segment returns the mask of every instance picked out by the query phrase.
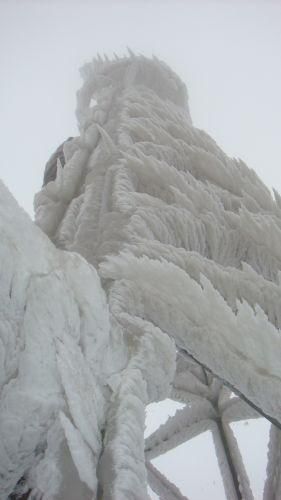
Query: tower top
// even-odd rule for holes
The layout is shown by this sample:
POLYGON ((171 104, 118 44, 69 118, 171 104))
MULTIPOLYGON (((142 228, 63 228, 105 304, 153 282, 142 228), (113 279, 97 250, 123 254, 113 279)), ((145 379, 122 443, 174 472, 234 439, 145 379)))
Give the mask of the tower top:
POLYGON ((161 99, 171 102, 187 114, 190 120, 188 104, 188 95, 186 86, 167 64, 155 57, 151 59, 141 55, 134 55, 129 49, 129 55, 122 57, 115 56, 113 60, 106 58, 96 57, 91 62, 84 65, 80 70, 84 82, 81 89, 77 92, 77 117, 80 124, 83 124, 83 117, 89 108, 91 101, 99 98, 101 94, 117 91, 119 94, 123 90, 131 86, 136 87, 142 87, 151 90, 161 99))

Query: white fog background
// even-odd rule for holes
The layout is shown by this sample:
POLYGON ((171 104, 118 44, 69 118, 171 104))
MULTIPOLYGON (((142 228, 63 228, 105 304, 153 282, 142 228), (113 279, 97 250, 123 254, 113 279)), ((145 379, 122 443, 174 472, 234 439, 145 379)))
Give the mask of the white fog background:
POLYGON ((205 129, 229 155, 242 158, 250 167, 255 169, 269 187, 274 186, 281 192, 281 150, 280 131, 281 109, 281 69, 280 60, 281 38, 281 1, 205 1, 153 0, 149 1, 123 0, 84 1, 80 0, 0 0, 0 113, 1 161, 0 174, 21 205, 32 214, 33 195, 40 188, 44 166, 50 155, 66 137, 77 134, 75 114, 75 93, 81 84, 78 68, 98 52, 112 55, 113 51, 120 55, 126 53, 126 45, 137 53, 154 54, 169 64, 186 83, 189 91, 191 113, 195 126, 205 129))
MULTIPOLYGON (((229 156, 240 157, 259 174, 268 187, 275 187, 281 193, 281 148, 280 131, 281 109, 281 69, 280 60, 281 38, 281 1, 181 1, 177 0, 127 1, 0 0, 0 123, 1 153, 0 176, 23 207, 32 215, 34 193, 40 189, 45 163, 60 143, 72 135, 77 135, 75 112, 76 102, 75 94, 81 83, 78 68, 97 53, 111 55, 115 52, 119 55, 125 54, 127 45, 136 53, 153 54, 168 63, 187 85, 191 114, 194 125, 207 131, 229 156)), ((207 498, 219 499, 224 497, 219 480, 211 475, 216 464, 211 465, 207 456, 199 471, 196 456, 192 465, 184 464, 187 476, 183 480, 191 497, 200 500, 207 498), (209 470, 209 483, 196 490, 198 479, 209 470), (191 495, 193 486, 196 491, 191 495)), ((259 484, 256 491, 262 490, 262 469, 265 465, 265 452, 266 432, 257 431, 243 435, 245 448, 250 450, 254 461, 253 474, 259 484)), ((185 460, 178 457, 173 466, 170 461, 173 479, 180 470, 179 463, 185 460)), ((198 456, 204 460, 204 443, 198 456)), ((159 414, 152 414, 158 423, 159 414)))

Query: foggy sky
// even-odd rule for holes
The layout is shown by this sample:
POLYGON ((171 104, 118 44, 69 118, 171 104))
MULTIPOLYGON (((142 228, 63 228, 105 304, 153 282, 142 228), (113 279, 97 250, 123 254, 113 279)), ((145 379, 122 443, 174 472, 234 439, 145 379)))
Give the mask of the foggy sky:
POLYGON ((240 2, 195 2, 170 0, 162 1, 79 1, 1 0, 0 5, 0 64, 1 70, 0 93, 1 127, 1 160, 0 175, 21 204, 32 214, 33 194, 40 189, 44 165, 59 143, 69 136, 77 134, 75 114, 75 93, 81 84, 78 68, 98 52, 124 54, 128 45, 137 53, 154 54, 169 64, 187 84, 192 117, 195 125, 206 130, 230 156, 241 157, 250 167, 255 169, 269 187, 274 186, 281 192, 280 158, 281 74, 280 62, 281 34, 281 3, 264 1, 240 2))

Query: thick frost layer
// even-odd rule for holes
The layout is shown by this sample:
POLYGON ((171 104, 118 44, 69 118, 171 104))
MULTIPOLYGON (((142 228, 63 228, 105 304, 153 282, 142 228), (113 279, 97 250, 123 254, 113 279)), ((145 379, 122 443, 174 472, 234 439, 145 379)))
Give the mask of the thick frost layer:
MULTIPOLYGON (((57 171, 35 197, 36 222, 60 250, 56 249, 16 206, 3 190, 1 258, 3 269, 2 295, 1 400, 0 418, 4 436, 1 442, 0 466, 3 470, 3 495, 11 491, 23 475, 34 490, 55 496, 61 484, 61 498, 71 498, 72 482, 79 486, 75 497, 90 498, 97 494, 106 499, 142 499, 146 497, 143 428, 145 404, 167 397, 172 382, 171 396, 187 405, 148 439, 146 445, 147 460, 208 429, 212 431, 227 497, 233 499, 252 496, 247 476, 229 422, 240 418, 256 418, 256 413, 236 398, 232 399, 222 384, 191 358, 188 353, 223 380, 234 387, 264 412, 281 424, 280 324, 281 210, 280 196, 275 192, 275 200, 256 174, 241 161, 228 158, 206 133, 192 126, 185 87, 176 75, 160 61, 131 56, 113 61, 96 60, 83 68, 84 84, 78 95, 77 116, 81 135, 65 143, 63 149, 65 164, 58 160, 57 171), (91 265, 95 266, 102 280, 102 288, 96 272, 91 265), (179 351, 175 370, 176 345, 179 351)), ((273 432, 270 443, 267 490, 270 494, 279 480, 275 471, 279 467, 278 440, 273 432)), ((148 478, 157 491, 179 499, 179 491, 148 466, 148 478)))
MULTIPOLYGON (((184 87, 177 77, 162 63, 132 56, 110 62, 97 60, 83 68, 85 83, 79 94, 77 114, 81 133, 80 137, 65 144, 66 166, 59 169, 57 180, 48 184, 36 197, 37 221, 61 248, 78 251, 89 261, 99 267, 108 298, 109 308, 116 324, 126 332, 126 343, 132 346, 141 335, 146 339, 134 364, 148 380, 148 393, 151 401, 162 396, 158 386, 163 376, 160 367, 157 376, 153 362, 154 350, 163 349, 161 359, 168 359, 171 349, 159 340, 167 334, 174 339, 178 347, 189 353, 238 390, 263 411, 281 422, 280 389, 280 366, 281 343, 279 329, 281 322, 280 309, 281 223, 280 196, 275 194, 276 202, 254 172, 241 161, 228 158, 208 135, 192 126, 184 87)), ((205 375, 189 364, 184 371, 176 373, 173 391, 174 397, 194 406, 186 413, 197 415, 200 404, 218 406, 219 392, 206 383, 205 375), (198 398, 203 398, 206 402, 198 404, 198 398)), ((226 426, 227 416, 236 419, 249 414, 248 407, 230 404, 226 397, 224 420, 226 426)), ((174 436, 177 418, 172 425, 173 430, 166 426, 164 432, 174 436)), ((230 466, 225 457, 220 460, 224 473, 230 466)), ((231 499, 233 488, 226 479, 226 488, 231 499)), ((159 441, 170 442, 160 434, 159 441)))
MULTIPOLYGON (((1 184, 1 244, 1 358, 0 447, 0 463, 1 475, 0 498, 6 498, 23 475, 30 475, 31 486, 41 488, 48 494, 57 494, 60 485, 61 465, 61 448, 66 422, 74 421, 67 426, 67 437, 72 435, 71 430, 75 426, 76 443, 87 441, 88 454, 93 462, 97 460, 101 447, 101 429, 104 419, 103 406, 105 402, 101 382, 103 370, 102 357, 109 343, 109 320, 107 304, 96 271, 78 255, 58 251, 41 231, 35 227, 1 184), (69 419, 63 418, 64 426, 59 425, 60 413, 66 413, 69 419), (54 431, 57 438, 51 437, 54 431)), ((93 468, 90 487, 94 487, 95 468, 93 468)), ((76 461, 71 445, 69 450, 76 461)))
POLYGON ((265 412, 281 421, 281 407, 279 403, 280 370, 278 361, 281 351, 281 343, 278 329, 280 325, 280 287, 278 275, 281 263, 281 212, 279 204, 273 200, 270 193, 253 171, 242 162, 228 158, 207 134, 192 127, 182 84, 162 62, 133 57, 109 62, 96 61, 84 68, 85 85, 78 95, 78 115, 82 136, 66 144, 68 160, 54 182, 50 182, 37 196, 36 204, 39 224, 44 228, 53 210, 56 216, 52 221, 52 237, 58 246, 78 251, 94 264, 99 264, 108 294, 110 308, 119 324, 130 330, 147 328, 147 321, 174 338, 179 347, 184 348, 216 373, 236 387, 265 412), (65 204, 60 219, 54 198, 65 204), (143 327, 135 322, 145 320, 143 327), (95 105, 91 107, 91 99, 95 99, 95 105))
MULTIPOLYGON (((120 327, 110 327, 109 313, 104 292, 95 269, 77 254, 57 250, 44 234, 37 228, 17 205, 5 188, 1 185, 0 223, 1 227, 1 338, 0 465, 1 478, 0 498, 4 500, 24 476, 24 487, 46 494, 46 498, 56 497, 71 498, 72 476, 77 488, 77 481, 85 485, 75 494, 90 499, 97 493, 97 470, 100 454, 103 448, 103 464, 106 456, 113 455, 113 476, 109 486, 115 490, 112 498, 132 498, 131 492, 137 476, 140 482, 137 498, 145 498, 145 473, 143 449, 144 408, 147 402, 166 395, 173 372, 174 358, 168 336, 162 339, 155 330, 155 340, 150 327, 144 335, 140 334, 129 352, 120 327), (163 364, 156 363, 156 347, 163 342, 163 364), (102 444, 102 434, 107 420, 104 444, 102 444), (128 484, 125 488, 122 473, 123 469, 128 484), (79 475, 69 472, 75 467, 79 475), (146 364, 141 362, 142 357, 148 358, 146 364), (120 378, 120 369, 127 367, 120 378), (139 432, 139 443, 135 440, 139 432), (132 449, 132 456, 127 452, 132 449)), ((105 465, 100 465, 100 484, 108 485, 108 474, 105 465)))

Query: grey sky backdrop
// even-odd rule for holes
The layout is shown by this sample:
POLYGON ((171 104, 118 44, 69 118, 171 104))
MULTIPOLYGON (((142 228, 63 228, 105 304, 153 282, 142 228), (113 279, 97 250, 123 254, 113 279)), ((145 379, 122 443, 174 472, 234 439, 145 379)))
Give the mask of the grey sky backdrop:
POLYGON ((50 155, 62 140, 77 133, 75 114, 75 93, 81 84, 78 68, 98 52, 111 55, 113 51, 123 55, 128 44, 134 51, 149 55, 153 53, 168 63, 186 83, 189 91, 191 113, 195 125, 206 130, 230 156, 242 157, 250 167, 254 168, 269 187, 274 186, 281 192, 280 156, 281 78, 280 52, 281 44, 281 1, 205 1, 153 0, 149 1, 127 0, 80 1, 62 0, 0 0, 0 69, 1 162, 0 175, 21 204, 32 214, 33 194, 40 188, 44 166, 50 155))

